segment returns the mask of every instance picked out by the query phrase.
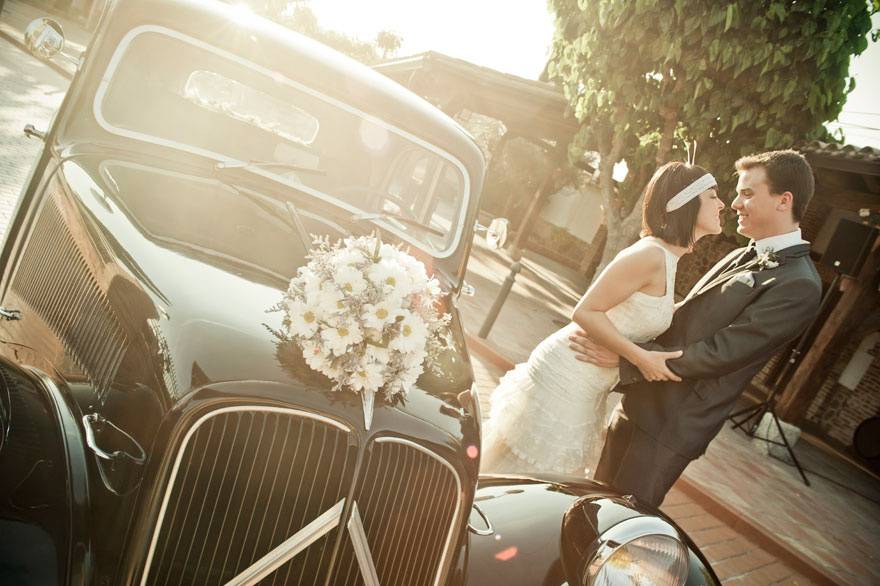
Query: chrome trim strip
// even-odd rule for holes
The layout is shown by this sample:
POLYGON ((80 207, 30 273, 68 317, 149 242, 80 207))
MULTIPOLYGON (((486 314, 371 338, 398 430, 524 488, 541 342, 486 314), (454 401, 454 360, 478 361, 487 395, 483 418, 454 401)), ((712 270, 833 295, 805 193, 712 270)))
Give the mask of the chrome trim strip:
POLYGON ((224 586, 248 586, 259 582, 337 526, 341 518, 345 500, 342 500, 260 559, 240 574, 228 582, 224 586))
POLYGON ((453 541, 462 513, 463 498, 461 480, 456 470, 449 462, 430 450, 414 442, 400 438, 392 437, 382 437, 375 439, 376 443, 396 443, 408 446, 420 451, 439 462, 451 472, 456 483, 458 494, 458 505, 455 513, 452 518, 447 534, 446 544, 444 548, 434 582, 434 586, 440 586, 444 583, 448 569, 451 563, 450 557, 452 548, 454 545, 453 541))
MULTIPOLYGON (((129 46, 136 37, 145 33, 154 33, 173 38, 213 53, 250 69, 347 112, 386 129, 436 154, 449 162, 459 170, 463 179, 462 201, 454 237, 448 248, 442 251, 429 250, 425 242, 412 238, 403 231, 397 229, 389 222, 382 222, 388 230, 423 251, 438 258, 449 258, 458 247, 464 231, 464 222, 471 199, 471 189, 470 178, 464 165, 449 153, 426 141, 377 117, 290 79, 278 73, 219 48, 169 28, 155 25, 141 25, 128 32, 119 43, 99 83, 92 106, 93 115, 99 126, 111 134, 175 149, 223 162, 240 162, 231 157, 189 145, 114 126, 104 117, 101 107, 115 72, 129 46)), ((353 213, 365 211, 317 190, 275 174, 269 173, 259 168, 252 168, 253 172, 266 178, 305 192, 353 213)))
POLYGON ((334 426, 347 433, 352 433, 351 428, 335 420, 308 412, 294 409, 263 406, 235 406, 220 408, 209 412, 199 418, 188 430, 175 455, 175 460, 165 490, 157 519, 154 528, 140 581, 140 586, 146 586, 158 539, 167 509, 173 487, 178 474, 183 456, 192 437, 201 425, 211 418, 224 413, 254 411, 287 414, 319 421, 334 426))
POLYGON ((366 586, 380 586, 380 584, 370 550, 367 538, 356 502, 352 504, 352 510, 347 525, 362 577, 366 586))
POLYGON ((468 526, 468 530, 477 535, 482 536, 486 536, 494 534, 494 527, 484 512, 478 507, 477 503, 472 503, 472 509, 476 511, 486 525, 488 529, 478 529, 472 526, 469 521, 468 526))

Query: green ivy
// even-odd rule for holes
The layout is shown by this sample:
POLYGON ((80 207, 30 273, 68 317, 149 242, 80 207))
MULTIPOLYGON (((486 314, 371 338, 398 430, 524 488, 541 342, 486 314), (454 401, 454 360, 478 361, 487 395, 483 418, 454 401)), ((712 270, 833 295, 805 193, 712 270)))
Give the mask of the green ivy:
POLYGON ((626 159, 631 172, 619 189, 615 208, 620 218, 624 218, 659 160, 684 159, 684 142, 698 142, 697 163, 724 179, 721 190, 731 193, 733 161, 746 153, 792 146, 801 140, 830 137, 822 125, 837 118, 854 83, 848 72, 851 58, 865 50, 871 30, 871 15, 880 10, 880 0, 821 0, 720 2, 716 0, 549 0, 555 16, 555 34, 547 74, 561 86, 581 127, 568 152, 575 158, 588 149, 608 157, 614 138, 625 143, 619 157, 626 159), (658 154, 667 113, 672 112, 676 121, 671 150, 658 154))

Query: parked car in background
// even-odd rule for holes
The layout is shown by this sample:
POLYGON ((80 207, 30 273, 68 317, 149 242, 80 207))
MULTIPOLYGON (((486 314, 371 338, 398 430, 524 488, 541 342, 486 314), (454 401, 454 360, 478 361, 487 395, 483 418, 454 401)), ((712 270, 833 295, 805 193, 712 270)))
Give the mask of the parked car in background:
POLYGON ((226 4, 193 0, 115 2, 100 24, 51 128, 32 132, 46 142, 0 252, 0 584, 282 584, 351 585, 718 584, 717 579, 687 535, 661 513, 594 482, 568 477, 479 476, 480 416, 462 325, 455 306, 471 246, 486 162, 474 142, 453 120, 385 77, 306 38, 226 4), (452 315, 452 344, 440 358, 438 372, 427 370, 404 401, 376 402, 370 423, 356 394, 332 391, 332 382, 307 367, 298 349, 274 336, 281 314, 272 311, 309 252, 304 233, 340 238, 377 231, 386 242, 405 245, 442 284, 444 309, 452 315))

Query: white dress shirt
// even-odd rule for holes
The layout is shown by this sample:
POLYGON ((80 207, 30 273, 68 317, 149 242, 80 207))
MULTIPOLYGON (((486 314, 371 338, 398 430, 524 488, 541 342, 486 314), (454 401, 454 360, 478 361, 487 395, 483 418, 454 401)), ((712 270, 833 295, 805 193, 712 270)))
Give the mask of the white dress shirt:
POLYGON ((789 247, 801 244, 809 244, 802 237, 801 229, 798 228, 791 232, 772 236, 755 241, 756 251, 759 256, 769 251, 778 252, 789 247))

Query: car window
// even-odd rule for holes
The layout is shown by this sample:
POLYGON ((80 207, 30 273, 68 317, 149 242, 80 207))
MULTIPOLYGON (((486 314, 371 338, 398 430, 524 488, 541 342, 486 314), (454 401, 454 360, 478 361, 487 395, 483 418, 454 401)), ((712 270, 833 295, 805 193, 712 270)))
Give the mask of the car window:
POLYGON ((289 167, 261 165, 248 170, 349 209, 354 213, 395 212, 411 218, 414 222, 387 222, 387 228, 439 258, 451 254, 460 239, 467 198, 468 181, 461 163, 444 151, 411 134, 368 115, 347 104, 203 42, 160 27, 148 26, 133 30, 120 45, 104 78, 108 80, 96 96, 95 113, 103 127, 116 135, 176 148, 223 161, 256 161, 285 164, 289 167))

